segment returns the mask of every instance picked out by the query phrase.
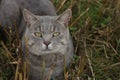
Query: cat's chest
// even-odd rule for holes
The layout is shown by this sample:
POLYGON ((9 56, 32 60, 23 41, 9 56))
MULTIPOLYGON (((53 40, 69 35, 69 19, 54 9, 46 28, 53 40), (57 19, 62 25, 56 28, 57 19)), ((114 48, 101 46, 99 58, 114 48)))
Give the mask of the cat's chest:
POLYGON ((36 56, 30 55, 28 56, 28 60, 31 66, 45 67, 58 66, 63 66, 64 62, 65 58, 64 60, 64 55, 60 54, 45 54, 47 55, 36 56))

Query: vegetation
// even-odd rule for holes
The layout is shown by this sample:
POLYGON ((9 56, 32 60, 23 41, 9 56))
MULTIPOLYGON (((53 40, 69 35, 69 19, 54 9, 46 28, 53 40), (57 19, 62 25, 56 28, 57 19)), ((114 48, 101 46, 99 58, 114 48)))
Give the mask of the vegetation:
MULTIPOLYGON (((118 0, 51 0, 54 4, 56 7, 57 13, 59 14, 68 8, 71 8, 73 12, 72 18, 70 24, 70 32, 71 32, 74 43, 75 48, 75 52, 73 60, 69 68, 64 70, 65 74, 65 79, 68 80, 120 80, 120 31, 120 17, 120 1, 118 0)), ((21 78, 22 74, 21 73, 22 71, 17 70, 20 66, 20 60, 22 55, 21 52, 20 47, 20 42, 17 38, 5 44, 2 41, 0 44, 0 80, 10 80, 13 76, 13 80, 19 76, 19 80, 23 80, 21 78)))

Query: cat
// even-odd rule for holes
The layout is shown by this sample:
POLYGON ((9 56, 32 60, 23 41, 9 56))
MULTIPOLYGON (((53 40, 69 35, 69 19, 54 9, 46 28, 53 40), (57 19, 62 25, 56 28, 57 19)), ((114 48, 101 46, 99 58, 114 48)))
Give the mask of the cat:
POLYGON ((65 80, 63 79, 59 79, 60 75, 63 74, 64 67, 64 63, 67 67, 68 66, 72 59, 73 55, 73 45, 69 31, 68 24, 69 21, 71 16, 71 10, 69 9, 62 13, 61 15, 57 16, 41 16, 35 15, 29 11, 25 9, 23 12, 24 20, 25 20, 27 24, 26 26, 26 30, 24 35, 22 39, 22 43, 24 54, 26 50, 26 46, 27 46, 28 50, 28 54, 26 57, 30 64, 30 76, 31 80, 47 80, 46 78, 51 74, 51 78, 56 78, 60 80, 65 80), (44 71, 43 68, 43 63, 45 64, 44 67, 44 71), (43 74, 42 75, 42 70, 45 73, 43 74), (26 39, 28 44, 26 45, 26 39), (54 68, 51 67, 54 66, 54 68))
POLYGON ((14 30, 14 22, 15 20, 19 33, 20 37, 21 36, 23 55, 24 53, 24 61, 28 61, 29 63, 29 71, 28 69, 29 79, 27 80, 49 80, 53 78, 60 80, 64 80, 63 77, 64 68, 65 66, 68 67, 73 57, 74 50, 72 41, 71 36, 69 32, 68 24, 70 20, 72 13, 70 9, 69 9, 65 11, 60 15, 57 15, 54 7, 52 3, 48 0, 5 0, 1 0, 0 3, 0 23, 2 27, 8 29, 9 27, 14 30), (27 55, 25 54, 28 53, 27 55))

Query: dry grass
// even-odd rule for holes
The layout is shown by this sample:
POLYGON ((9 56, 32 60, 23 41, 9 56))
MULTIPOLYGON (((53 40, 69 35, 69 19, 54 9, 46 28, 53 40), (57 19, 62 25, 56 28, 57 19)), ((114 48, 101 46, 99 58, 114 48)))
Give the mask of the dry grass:
MULTIPOLYGON (((58 13, 64 12, 63 11, 68 8, 71 8, 73 12, 73 15, 70 26, 70 30, 73 38, 75 48, 75 52, 73 60, 69 68, 65 70, 65 80, 119 80, 120 78, 120 68, 119 70, 120 62, 120 24, 120 1, 118 0, 51 0, 55 5, 58 13)), ((14 78, 11 80, 27 80, 26 77, 27 76, 26 71, 26 63, 24 63, 24 68, 23 66, 21 70, 21 60, 22 54, 21 47, 20 43, 18 39, 13 39, 15 40, 9 40, 11 41, 10 43, 5 45, 5 44, 1 42, 0 55, 0 80, 10 80, 10 78, 14 78), (25 74, 23 76, 22 72, 23 73, 25 74)))

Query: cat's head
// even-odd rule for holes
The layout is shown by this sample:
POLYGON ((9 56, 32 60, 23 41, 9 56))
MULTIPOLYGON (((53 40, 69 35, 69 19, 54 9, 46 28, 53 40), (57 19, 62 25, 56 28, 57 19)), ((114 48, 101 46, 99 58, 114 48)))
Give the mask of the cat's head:
POLYGON ((70 38, 68 27, 68 23, 70 20, 71 14, 71 10, 69 9, 62 13, 61 15, 57 16, 38 16, 33 14, 29 11, 25 9, 23 12, 23 16, 26 23, 27 23, 26 28, 25 34, 24 34, 23 39, 23 43, 24 47, 25 45, 28 46, 28 50, 32 53, 36 55, 40 55, 52 53, 60 52, 64 54, 66 51, 68 47, 69 43, 69 38, 70 40, 69 36, 70 38), (25 42, 27 41, 27 45, 26 44, 25 42))

